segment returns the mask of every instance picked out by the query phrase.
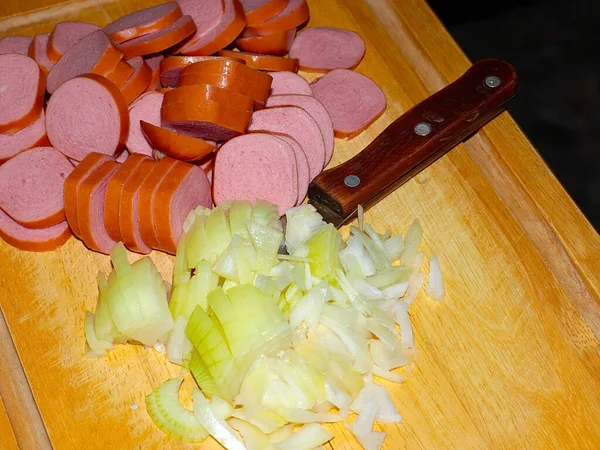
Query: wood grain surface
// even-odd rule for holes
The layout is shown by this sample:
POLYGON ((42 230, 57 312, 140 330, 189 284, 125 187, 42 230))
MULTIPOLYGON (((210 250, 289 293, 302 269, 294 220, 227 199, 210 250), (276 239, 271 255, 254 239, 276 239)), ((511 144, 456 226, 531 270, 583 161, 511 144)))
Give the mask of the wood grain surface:
POLYGON ((17 441, 15 436, 3 402, 0 396, 0 440, 1 448, 7 450, 14 450, 18 449, 17 441))
MULTIPOLYGON (((390 387, 405 424, 376 427, 389 433, 384 449, 593 448, 600 440, 600 283, 600 239, 506 112, 485 127, 483 131, 433 164, 367 213, 367 220, 380 230, 405 231, 416 216, 424 227, 424 250, 427 256, 438 253, 446 279, 447 299, 441 305, 420 297, 411 311, 418 351, 416 370, 404 385, 390 387)), ((0 242, 0 304, 37 406, 53 446, 58 449, 85 448, 194 448, 171 440, 156 429, 145 412, 144 397, 160 383, 178 372, 159 352, 124 345, 101 359, 86 359, 82 326, 85 310, 95 307, 97 270, 109 270, 109 258, 89 252, 80 242, 72 238, 61 250, 46 254, 22 253, 0 242)), ((349 159, 403 112, 460 76, 470 64, 422 0, 311 0, 311 25, 333 25, 357 31, 366 41, 367 55, 356 70, 373 78, 384 90, 388 99, 387 111, 370 129, 348 142, 337 140, 332 166, 349 159)), ((144 0, 108 2, 101 0, 61 3, 4 0, 0 5, 0 35, 49 31, 57 20, 81 19, 103 24, 131 10, 152 4, 144 0)), ((359 445, 342 426, 335 426, 331 449, 359 449, 359 445)), ((163 275, 169 278, 173 259, 160 253, 152 255, 163 275)), ((23 406, 17 398, 4 399, 7 412, 23 406)), ((201 448, 220 448, 209 440, 201 448)))

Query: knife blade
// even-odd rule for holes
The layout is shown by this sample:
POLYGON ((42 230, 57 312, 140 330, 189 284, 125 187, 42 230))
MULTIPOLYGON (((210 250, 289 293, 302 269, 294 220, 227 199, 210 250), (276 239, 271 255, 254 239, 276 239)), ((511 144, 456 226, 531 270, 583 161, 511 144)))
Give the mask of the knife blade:
POLYGON ((362 151, 347 161, 320 174, 311 182, 308 192, 308 202, 313 205, 326 221, 339 227, 355 218, 360 204, 366 210, 374 205, 453 148, 470 137, 505 110, 506 105, 518 92, 518 80, 514 67, 506 61, 495 59, 485 59, 475 63, 458 79, 412 108, 393 122, 362 151))

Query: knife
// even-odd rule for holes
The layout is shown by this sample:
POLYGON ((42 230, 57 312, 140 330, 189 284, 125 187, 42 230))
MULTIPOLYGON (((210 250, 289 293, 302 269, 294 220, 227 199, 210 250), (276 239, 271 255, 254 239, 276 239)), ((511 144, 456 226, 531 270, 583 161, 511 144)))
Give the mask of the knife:
POLYGON ((518 83, 514 67, 507 62, 497 59, 484 59, 474 64, 458 79, 414 107, 393 122, 363 150, 349 160, 320 174, 311 182, 308 192, 309 203, 313 205, 326 221, 339 227, 355 218, 359 204, 366 210, 381 200, 453 148, 470 137, 504 110, 506 105, 517 93, 518 83))

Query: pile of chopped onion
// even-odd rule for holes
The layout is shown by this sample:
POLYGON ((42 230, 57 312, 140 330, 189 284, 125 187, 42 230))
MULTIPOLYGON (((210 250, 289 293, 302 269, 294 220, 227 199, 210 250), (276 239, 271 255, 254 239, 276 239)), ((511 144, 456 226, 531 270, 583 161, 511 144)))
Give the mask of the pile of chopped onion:
MULTIPOLYGON (((116 343, 135 341, 148 345, 165 344, 168 359, 184 367, 182 375, 161 385, 147 397, 146 407, 154 423, 166 434, 186 442, 201 442, 210 435, 228 449, 262 449, 308 450, 320 446, 334 438, 322 423, 344 422, 365 450, 382 448, 386 433, 372 430, 374 423, 402 423, 387 388, 375 382, 379 379, 401 384, 413 359, 415 344, 408 310, 423 287, 426 276, 420 269, 425 255, 419 251, 423 231, 416 220, 405 235, 379 234, 365 222, 361 211, 347 241, 308 204, 287 210, 287 229, 284 235, 276 206, 261 201, 254 205, 238 200, 213 209, 198 208, 187 217, 175 260, 172 294, 168 303, 166 286, 147 257, 129 266, 122 246, 117 246, 111 255, 115 269, 107 280, 99 276, 100 293, 95 317, 88 312, 85 323, 87 342, 95 354, 103 354, 116 343), (179 402, 179 387, 188 369, 198 385, 193 392, 193 412, 179 402), (283 243, 289 254, 278 254, 283 243)), ((426 292, 433 300, 443 301, 444 285, 438 258, 432 256, 426 292)))

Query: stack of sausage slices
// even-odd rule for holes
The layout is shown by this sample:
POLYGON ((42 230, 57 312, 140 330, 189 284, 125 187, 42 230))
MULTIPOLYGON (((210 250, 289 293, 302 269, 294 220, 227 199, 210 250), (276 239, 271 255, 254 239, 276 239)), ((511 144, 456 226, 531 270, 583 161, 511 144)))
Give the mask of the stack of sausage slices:
POLYGON ((109 253, 117 242, 123 242, 132 252, 147 253, 154 249, 174 254, 186 216, 196 207, 217 205, 228 200, 266 200, 278 205, 280 213, 304 201, 310 182, 328 165, 334 150, 334 138, 352 138, 376 120, 386 108, 386 96, 371 79, 353 70, 365 55, 365 42, 353 31, 327 27, 305 27, 310 15, 306 0, 177 0, 127 14, 104 27, 82 22, 61 22, 48 34, 0 38, 0 238, 23 250, 46 251, 58 248, 74 235, 93 251, 109 253), (324 74, 309 84, 297 70, 324 74))

